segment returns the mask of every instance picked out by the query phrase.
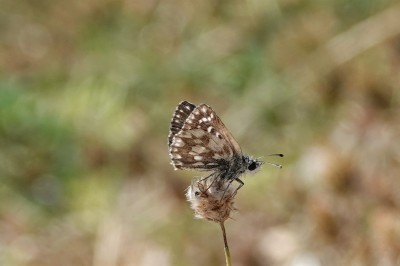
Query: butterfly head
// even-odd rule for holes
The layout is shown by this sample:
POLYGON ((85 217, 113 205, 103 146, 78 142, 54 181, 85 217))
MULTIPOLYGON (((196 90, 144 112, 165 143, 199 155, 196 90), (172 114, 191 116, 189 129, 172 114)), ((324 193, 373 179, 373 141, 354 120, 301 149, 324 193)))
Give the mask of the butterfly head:
POLYGON ((257 172, 257 169, 258 171, 263 163, 264 165, 264 162, 260 160, 251 158, 251 157, 245 155, 244 157, 243 155, 244 163, 244 164, 246 168, 246 172, 253 173, 257 172))

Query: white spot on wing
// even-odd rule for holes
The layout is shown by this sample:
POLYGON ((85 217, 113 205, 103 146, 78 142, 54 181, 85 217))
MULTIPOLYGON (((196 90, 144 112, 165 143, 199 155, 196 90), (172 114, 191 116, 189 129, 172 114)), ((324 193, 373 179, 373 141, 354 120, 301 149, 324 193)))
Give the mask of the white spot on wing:
POLYGON ((207 130, 210 134, 213 129, 213 126, 212 128, 211 126, 207 128, 207 130))
POLYGON ((200 154, 207 150, 205 147, 198 145, 192 147, 192 151, 197 154, 200 154))
POLYGON ((173 144, 173 146, 178 147, 182 147, 186 144, 181 140, 183 139, 177 138, 175 137, 173 144))
POLYGON ((200 161, 204 158, 201 156, 197 155, 193 157, 195 158, 194 159, 197 161, 200 161))
POLYGON ((173 154, 172 157, 175 159, 181 159, 182 158, 181 155, 177 154, 173 154))

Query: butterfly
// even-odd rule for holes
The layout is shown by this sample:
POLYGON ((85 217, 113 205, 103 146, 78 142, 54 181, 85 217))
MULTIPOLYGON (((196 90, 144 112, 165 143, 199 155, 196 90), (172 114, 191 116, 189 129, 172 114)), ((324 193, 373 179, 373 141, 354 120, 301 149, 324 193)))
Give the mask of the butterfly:
MULTIPOLYGON (((205 104, 195 105, 187 101, 182 101, 177 107, 173 115, 170 127, 168 138, 169 153, 174 170, 183 169, 203 171, 210 171, 212 176, 231 182, 235 180, 239 183, 238 189, 245 184, 239 177, 248 172, 256 172, 265 162, 242 153, 240 146, 211 107, 205 104)), ((266 162, 280 168, 282 165, 266 162)), ((283 154, 270 154, 273 155, 283 157, 283 154)))

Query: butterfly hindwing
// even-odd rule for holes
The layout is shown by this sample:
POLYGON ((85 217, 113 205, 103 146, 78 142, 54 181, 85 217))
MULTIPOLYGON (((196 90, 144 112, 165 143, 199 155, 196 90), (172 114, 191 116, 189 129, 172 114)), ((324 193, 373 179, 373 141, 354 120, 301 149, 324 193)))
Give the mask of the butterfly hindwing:
POLYGON ((171 122, 170 130, 168 138, 168 145, 170 146, 172 142, 173 137, 181 130, 186 120, 195 108, 196 106, 186 101, 181 101, 183 102, 179 103, 175 111, 172 119, 171 122))

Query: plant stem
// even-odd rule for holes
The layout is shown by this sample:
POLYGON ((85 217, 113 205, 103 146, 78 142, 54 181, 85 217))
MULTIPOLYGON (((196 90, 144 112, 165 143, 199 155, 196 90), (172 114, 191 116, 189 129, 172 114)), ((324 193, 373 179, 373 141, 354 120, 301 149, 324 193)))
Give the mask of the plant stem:
POLYGON ((220 224, 223 236, 224 244, 225 257, 226 261, 226 266, 231 266, 231 258, 228 244, 226 234, 224 223, 225 222, 220 222, 220 224))

